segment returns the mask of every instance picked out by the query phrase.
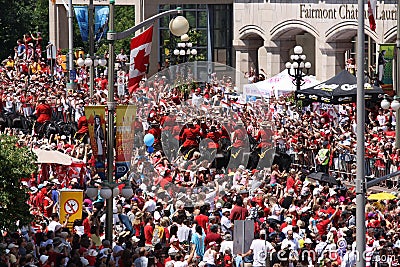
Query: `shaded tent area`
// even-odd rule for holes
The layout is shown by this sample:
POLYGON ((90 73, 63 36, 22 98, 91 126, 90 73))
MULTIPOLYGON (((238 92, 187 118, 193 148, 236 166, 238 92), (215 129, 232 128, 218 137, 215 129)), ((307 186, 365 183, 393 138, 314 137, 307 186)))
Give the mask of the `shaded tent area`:
MULTIPOLYGON (((293 82, 294 78, 290 76, 287 69, 283 70, 283 71, 272 77, 260 82, 249 84, 244 85, 243 94, 247 96, 254 96, 258 97, 269 98, 273 96, 277 97, 281 95, 285 95, 293 92, 296 90, 296 86, 293 82)), ((320 83, 320 81, 316 80, 315 76, 308 75, 302 78, 304 83, 300 88, 307 88, 316 85, 320 83)))
MULTIPOLYGON (((340 71, 340 73, 324 82, 314 86, 301 90, 295 92, 295 100, 302 100, 308 103, 314 102, 318 102, 330 104, 338 104, 355 103, 357 95, 357 78, 346 70, 340 71)), ((379 87, 366 83, 364 84, 365 94, 365 99, 372 101, 378 101, 382 99, 384 95, 384 91, 379 87)))

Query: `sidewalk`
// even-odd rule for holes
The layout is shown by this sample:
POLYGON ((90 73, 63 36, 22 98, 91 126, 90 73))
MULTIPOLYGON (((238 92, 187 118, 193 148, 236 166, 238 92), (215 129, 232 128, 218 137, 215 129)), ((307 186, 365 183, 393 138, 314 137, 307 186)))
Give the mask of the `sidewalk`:
MULTIPOLYGON (((367 192, 371 192, 375 193, 380 192, 390 192, 388 193, 397 192, 395 193, 400 192, 400 190, 394 187, 395 188, 388 188, 376 185, 368 189, 367 192)), ((355 183, 346 181, 344 181, 344 185, 345 184, 347 188, 355 187, 355 183)))

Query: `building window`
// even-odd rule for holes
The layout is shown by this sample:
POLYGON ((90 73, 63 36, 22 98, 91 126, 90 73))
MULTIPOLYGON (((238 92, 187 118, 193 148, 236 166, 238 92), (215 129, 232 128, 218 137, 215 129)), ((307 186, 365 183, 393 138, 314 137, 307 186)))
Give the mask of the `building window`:
MULTIPOLYGON (((201 37, 199 39, 197 43, 193 43, 193 47, 197 50, 198 55, 206 59, 207 61, 208 31, 208 25, 207 21, 208 17, 207 6, 203 4, 194 4, 174 5, 159 5, 159 13, 168 10, 175 9, 178 7, 182 7, 184 11, 182 16, 185 16, 189 23, 191 29, 195 29, 201 33, 201 37)), ((169 23, 173 16, 168 16, 163 18, 159 22, 159 62, 165 62, 167 54, 173 52, 166 49, 166 45, 175 37, 179 41, 178 37, 172 35, 169 30, 169 23)))
MULTIPOLYGON (((159 12, 175 9, 180 5, 184 10, 183 14, 189 22, 190 28, 196 30, 201 33, 197 43, 193 44, 193 48, 196 48, 200 57, 209 61, 213 61, 232 66, 233 62, 233 49, 232 45, 233 35, 233 5, 231 4, 212 5, 200 4, 187 4, 181 5, 163 4, 159 6, 159 12), (209 30, 211 34, 208 34, 209 30)), ((169 16, 159 19, 159 55, 158 57, 160 62, 165 62, 166 55, 173 52, 166 49, 166 45, 174 38, 177 38, 170 33, 169 28, 169 23, 173 16, 169 16)))

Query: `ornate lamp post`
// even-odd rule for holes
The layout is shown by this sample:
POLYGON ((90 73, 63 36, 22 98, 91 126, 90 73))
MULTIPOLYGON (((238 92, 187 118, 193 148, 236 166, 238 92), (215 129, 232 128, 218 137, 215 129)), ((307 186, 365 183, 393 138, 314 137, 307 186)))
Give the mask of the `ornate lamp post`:
MULTIPOLYGON (((113 171, 114 153, 114 125, 115 107, 116 103, 114 101, 114 54, 115 46, 114 42, 131 36, 133 34, 138 30, 162 17, 172 14, 180 14, 183 12, 180 8, 163 12, 145 20, 129 29, 119 33, 115 32, 114 23, 114 12, 115 0, 110 0, 109 26, 109 30, 107 34, 107 39, 109 42, 109 47, 108 84, 108 92, 107 109, 108 109, 107 122, 107 180, 110 185, 114 183, 113 171)), ((180 15, 173 19, 172 19, 169 25, 170 31, 177 36, 183 36, 189 29, 189 22, 182 16, 180 15)), ((112 229, 113 219, 113 199, 111 196, 106 203, 106 239, 111 241, 113 233, 112 229)))
POLYGON ((100 59, 97 57, 94 56, 92 57, 89 53, 86 58, 86 59, 81 58, 81 57, 77 60, 77 64, 79 67, 83 67, 84 66, 89 67, 89 72, 90 82, 89 86, 90 98, 92 100, 94 93, 94 67, 98 68, 96 67, 99 65, 103 67, 107 64, 107 63, 106 59, 102 58, 100 59), (93 58, 94 58, 94 60, 92 59, 93 58))
POLYGON ((293 63, 289 62, 288 61, 285 65, 288 70, 288 74, 292 77, 294 78, 293 82, 296 86, 296 90, 300 90, 300 88, 304 83, 303 77, 307 76, 311 67, 311 63, 309 62, 305 62, 306 58, 306 55, 302 54, 304 49, 300 46, 295 46, 294 49, 294 54, 290 56, 291 59, 293 63))
POLYGON ((173 53, 177 58, 177 63, 179 63, 179 58, 181 61, 180 63, 183 63, 189 61, 189 57, 192 55, 193 56, 197 55, 197 49, 193 48, 192 49, 193 45, 190 41, 189 43, 189 36, 186 34, 185 34, 181 36, 181 40, 182 42, 177 43, 177 47, 174 49, 173 53))

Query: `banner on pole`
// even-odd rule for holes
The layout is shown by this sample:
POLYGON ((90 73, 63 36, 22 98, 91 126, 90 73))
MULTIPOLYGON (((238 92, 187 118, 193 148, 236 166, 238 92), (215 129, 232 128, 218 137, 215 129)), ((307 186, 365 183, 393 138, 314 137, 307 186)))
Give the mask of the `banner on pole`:
POLYGON ((128 172, 130 167, 132 152, 134 144, 134 126, 136 114, 136 106, 130 105, 119 105, 116 109, 116 178, 120 178, 128 172))
POLYGON ((83 41, 86 42, 88 41, 88 6, 74 6, 74 8, 75 14, 81 34, 81 36, 83 41))
POLYGON ((66 216, 69 215, 67 227, 71 229, 72 229, 73 223, 76 220, 82 219, 82 214, 83 208, 82 210, 83 196, 83 190, 72 190, 68 189, 66 190, 60 190, 59 206, 60 208, 60 224, 64 224, 66 220, 66 216))
POLYGON ((109 6, 95 6, 95 13, 94 11, 95 17, 95 35, 94 37, 96 42, 99 42, 101 39, 106 33, 108 29, 108 28, 109 6))
MULTIPOLYGON (((381 87, 385 90, 389 90, 387 89, 393 90, 393 62, 395 58, 396 48, 395 44, 380 44, 379 47, 379 52, 383 52, 381 51, 386 50, 384 57, 386 63, 384 64, 383 77, 382 82, 385 84, 381 87)), ((378 63, 377 66, 379 65, 378 63)))
POLYGON ((105 156, 105 106, 85 106, 85 115, 88 121, 89 134, 90 138, 90 143, 92 148, 93 156, 97 159, 104 160, 105 156))

